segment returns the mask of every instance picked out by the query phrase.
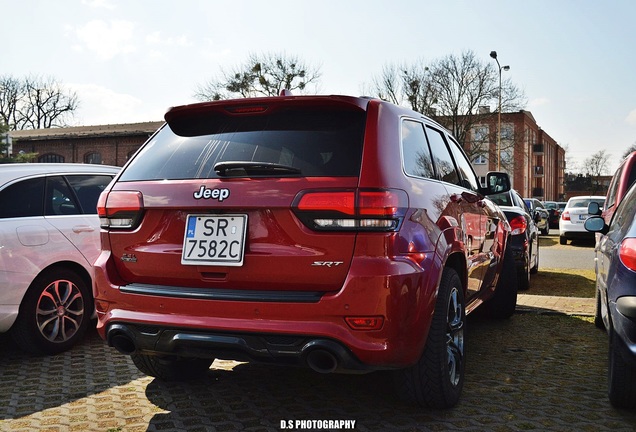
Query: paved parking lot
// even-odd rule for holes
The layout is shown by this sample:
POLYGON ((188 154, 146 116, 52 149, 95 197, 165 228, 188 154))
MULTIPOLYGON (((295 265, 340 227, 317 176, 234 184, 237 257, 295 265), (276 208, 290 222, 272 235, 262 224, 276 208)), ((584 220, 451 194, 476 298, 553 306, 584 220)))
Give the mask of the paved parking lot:
POLYGON ((290 369, 217 360, 207 375, 194 383, 164 383, 141 374, 127 357, 110 348, 92 331, 83 344, 55 357, 34 357, 20 352, 6 335, 0 336, 0 431, 266 431, 299 430, 281 427, 300 421, 355 420, 356 431, 545 431, 636 431, 636 412, 613 409, 607 398, 607 336, 593 325, 589 316, 593 311, 593 299, 559 298, 532 295, 532 290, 519 295, 518 312, 510 320, 492 321, 472 317, 468 318, 466 382, 460 404, 451 410, 427 410, 403 404, 395 395, 388 374, 350 375, 321 375, 305 369, 290 369))
POLYGON ((128 358, 107 347, 93 332, 81 346, 56 357, 33 357, 20 353, 5 336, 0 339, 3 347, 0 360, 0 431, 156 431, 178 430, 197 431, 280 431, 282 420, 356 420, 355 431, 438 431, 453 430, 476 431, 486 430, 631 431, 636 428, 636 413, 617 410, 611 407, 606 396, 606 337, 589 320, 574 316, 541 314, 525 311, 503 322, 469 318, 467 379, 460 404, 452 410, 425 410, 405 405, 397 399, 386 374, 354 375, 322 375, 303 369, 285 369, 261 365, 230 362, 215 363, 207 376, 194 383, 163 383, 140 374, 128 358))

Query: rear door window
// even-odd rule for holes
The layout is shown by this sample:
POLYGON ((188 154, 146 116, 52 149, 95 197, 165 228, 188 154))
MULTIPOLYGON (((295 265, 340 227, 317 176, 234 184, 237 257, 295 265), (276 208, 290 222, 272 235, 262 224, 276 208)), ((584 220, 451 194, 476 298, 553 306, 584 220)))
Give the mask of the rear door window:
POLYGON ((64 215, 72 215, 81 213, 78 203, 76 201, 70 188, 62 176, 52 176, 47 179, 45 206, 45 213, 47 216, 64 215))
MULTIPOLYGON (((266 167, 273 164, 296 169, 296 175, 309 176, 359 176, 366 114, 362 111, 327 109, 282 110, 271 114, 232 116, 215 113, 203 119, 193 116, 173 125, 174 129, 168 124, 145 145, 121 176, 120 181, 178 179, 218 178, 223 176, 214 169, 219 162, 237 162, 260 163, 266 167)), ((294 175, 293 171, 268 171, 264 169, 257 175, 265 176, 294 175)), ((252 176, 247 169, 244 176, 252 176)))
POLYGON ((431 150, 436 171, 439 179, 446 182, 458 185, 460 184, 460 179, 442 132, 427 126, 426 129, 426 133, 431 150))
POLYGON ((459 172, 460 178, 460 185, 473 191, 479 191, 478 181, 470 163, 459 146, 454 140, 450 139, 449 144, 459 172))

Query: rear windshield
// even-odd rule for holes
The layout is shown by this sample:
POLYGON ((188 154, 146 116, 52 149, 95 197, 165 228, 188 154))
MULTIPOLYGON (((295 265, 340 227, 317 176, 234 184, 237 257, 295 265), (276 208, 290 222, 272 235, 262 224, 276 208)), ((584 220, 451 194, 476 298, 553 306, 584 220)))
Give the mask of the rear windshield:
MULTIPOLYGON (((220 162, 255 162, 280 165, 292 168, 287 174, 307 177, 324 176, 359 176, 365 120, 364 111, 314 109, 301 111, 296 110, 279 111, 269 115, 241 116, 216 115, 192 117, 181 120, 175 128, 180 134, 175 133, 170 125, 166 125, 144 146, 121 176, 120 181, 215 178, 221 177, 215 170, 215 165, 220 162)), ((261 172, 258 176, 279 176, 279 172, 270 174, 261 172)))
POLYGON ((568 207, 573 208, 587 208, 591 201, 592 202, 596 202, 601 207, 603 207, 605 200, 604 198, 594 199, 593 197, 592 199, 588 198, 573 198, 568 202, 568 207))

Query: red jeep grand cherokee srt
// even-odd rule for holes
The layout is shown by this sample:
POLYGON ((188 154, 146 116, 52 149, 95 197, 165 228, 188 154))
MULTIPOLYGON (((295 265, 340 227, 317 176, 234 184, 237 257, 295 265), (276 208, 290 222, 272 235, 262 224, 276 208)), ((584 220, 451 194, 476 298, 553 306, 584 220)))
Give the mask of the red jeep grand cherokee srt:
POLYGON ((487 188, 481 187, 462 149, 444 128, 416 112, 380 100, 339 96, 283 96, 211 102, 171 108, 165 116, 166 124, 142 147, 100 198, 102 252, 96 263, 95 292, 99 334, 122 353, 129 354, 141 372, 163 379, 188 379, 207 370, 214 358, 220 358, 306 366, 323 373, 394 369, 400 394, 423 406, 448 407, 457 403, 464 380, 465 315, 485 301, 484 310, 497 317, 509 317, 515 310, 517 290, 513 261, 505 251, 510 228, 503 213, 485 195, 510 189, 508 175, 490 172, 487 188))

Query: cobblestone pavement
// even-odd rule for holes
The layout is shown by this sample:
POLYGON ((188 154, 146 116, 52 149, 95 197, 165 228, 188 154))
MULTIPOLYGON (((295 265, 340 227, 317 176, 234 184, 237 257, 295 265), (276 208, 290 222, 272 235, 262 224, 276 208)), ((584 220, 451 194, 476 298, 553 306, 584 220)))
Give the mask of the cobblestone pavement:
POLYGON ((578 315, 556 314, 555 306, 529 305, 532 299, 520 294, 519 313, 505 321, 493 321, 472 317, 468 318, 466 382, 460 404, 451 410, 428 410, 406 405, 397 399, 386 374, 350 375, 321 375, 305 369, 291 369, 218 360, 206 375, 194 383, 164 383, 141 374, 127 357, 108 347, 92 332, 82 345, 55 357, 34 357, 21 353, 4 334, 0 337, 0 431, 236 431, 280 431, 282 422, 288 420, 355 420, 356 431, 525 431, 529 430, 582 431, 632 431, 636 429, 636 413, 612 408, 607 399, 607 335, 595 328, 590 318, 578 315))

